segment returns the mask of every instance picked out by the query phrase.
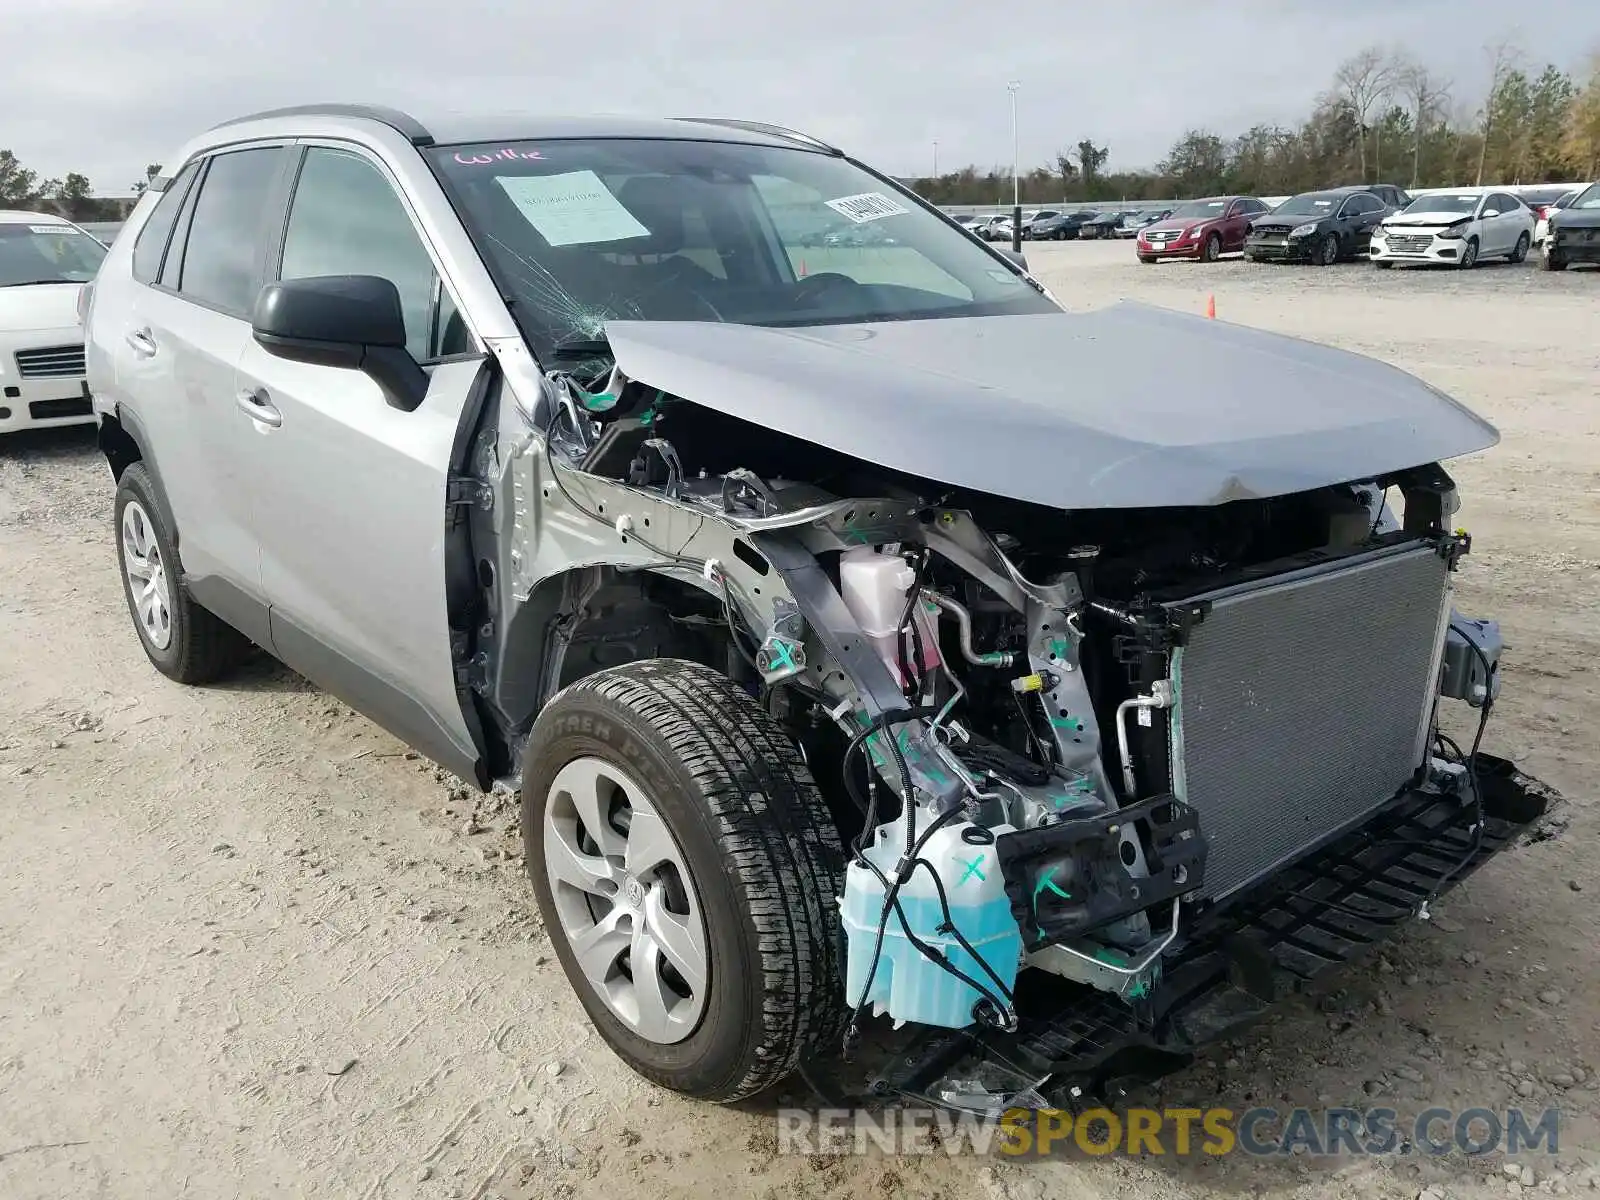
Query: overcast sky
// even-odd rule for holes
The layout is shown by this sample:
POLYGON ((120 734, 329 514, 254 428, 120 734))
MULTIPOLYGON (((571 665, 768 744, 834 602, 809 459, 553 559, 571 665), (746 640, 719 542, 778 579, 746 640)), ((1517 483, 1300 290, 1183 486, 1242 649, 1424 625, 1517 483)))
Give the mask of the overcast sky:
POLYGON ((1549 60, 1574 70, 1600 42, 1600 0, 1307 0, 1080 3, 1054 0, 1017 6, 1023 24, 1015 34, 1004 27, 1005 6, 925 0, 636 0, 619 5, 484 0, 285 0, 249 5, 217 0, 5 0, 6 70, 0 73, 0 145, 46 177, 82 170, 101 195, 124 194, 145 163, 165 160, 191 134, 227 117, 293 102, 371 100, 424 112, 431 108, 736 116, 790 125, 830 139, 892 174, 926 174, 937 142, 939 166, 1010 164, 1011 132, 1007 80, 1018 80, 1021 161, 1036 164, 1086 135, 1111 148, 1109 170, 1153 165, 1186 126, 1233 134, 1257 122, 1294 122, 1304 115, 1342 57, 1372 43, 1404 45, 1455 80, 1458 100, 1476 104, 1486 85, 1484 43, 1514 28, 1534 68, 1549 60))

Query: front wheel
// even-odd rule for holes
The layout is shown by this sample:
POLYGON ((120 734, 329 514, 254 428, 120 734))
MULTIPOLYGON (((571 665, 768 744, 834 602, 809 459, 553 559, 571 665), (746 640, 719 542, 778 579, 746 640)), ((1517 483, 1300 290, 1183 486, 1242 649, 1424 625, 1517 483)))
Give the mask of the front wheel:
POLYGON ((1465 245, 1460 263, 1461 269, 1469 269, 1476 266, 1480 248, 1478 239, 1470 238, 1465 245))
POLYGON ((1373 260, 1372 265, 1376 268, 1386 270, 1391 269, 1393 265, 1392 261, 1382 260, 1373 260))
POLYGON ((556 695, 536 720, 527 748, 520 812, 528 870, 556 955, 600 1036, 639 1075, 680 1093, 714 1102, 736 1102, 781 1081, 802 1062, 832 1051, 842 1033, 844 1012, 839 957, 842 935, 836 901, 843 888, 844 853, 827 807, 796 747, 777 721, 721 673, 684 660, 656 659, 596 672, 556 695))
POLYGON ((1526 260, 1531 244, 1531 236, 1525 232, 1521 235, 1510 257, 1510 262, 1514 264, 1521 264, 1526 260))
POLYGON ((1138 258, 1141 263, 1147 265, 1152 265, 1157 261, 1156 257, 1147 255, 1139 255, 1138 258))
POLYGON ((1543 268, 1548 271, 1564 271, 1568 265, 1566 260, 1552 249, 1548 245, 1542 259, 1543 268))
POLYGON ((1209 263, 1215 262, 1220 258, 1222 242, 1219 235, 1214 233, 1207 236, 1202 251, 1202 261, 1209 263))
POLYGON ((1338 235, 1329 232, 1318 245, 1315 257, 1316 264, 1323 266, 1330 266, 1336 264, 1340 256, 1340 245, 1338 235))

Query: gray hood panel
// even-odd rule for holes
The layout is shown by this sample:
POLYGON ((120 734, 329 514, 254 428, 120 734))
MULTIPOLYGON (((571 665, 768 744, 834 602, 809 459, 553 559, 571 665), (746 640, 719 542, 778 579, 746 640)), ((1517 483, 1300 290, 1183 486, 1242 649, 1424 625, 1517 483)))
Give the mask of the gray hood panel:
POLYGON ((605 328, 618 366, 628 377, 707 407, 873 463, 949 485, 1064 509, 1210 505, 1360 480, 1485 449, 1499 441, 1493 426, 1413 375, 1366 357, 1276 334, 1125 302, 1093 313, 939 319, 791 328, 700 322, 610 321, 605 328))

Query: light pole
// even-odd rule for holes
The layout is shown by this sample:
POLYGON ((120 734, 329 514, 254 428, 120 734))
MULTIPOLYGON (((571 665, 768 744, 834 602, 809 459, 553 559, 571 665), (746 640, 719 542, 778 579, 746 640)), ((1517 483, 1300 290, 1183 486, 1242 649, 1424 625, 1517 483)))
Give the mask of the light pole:
POLYGON ((938 139, 932 140, 933 167, 932 176, 936 181, 939 177, 938 166, 938 139))
POLYGON ((1014 252, 1021 252, 1021 216, 1020 197, 1017 107, 1017 93, 1020 87, 1020 81, 1013 80, 1007 84, 1011 105, 1011 116, 1013 139, 1013 189, 1012 242, 1014 252))

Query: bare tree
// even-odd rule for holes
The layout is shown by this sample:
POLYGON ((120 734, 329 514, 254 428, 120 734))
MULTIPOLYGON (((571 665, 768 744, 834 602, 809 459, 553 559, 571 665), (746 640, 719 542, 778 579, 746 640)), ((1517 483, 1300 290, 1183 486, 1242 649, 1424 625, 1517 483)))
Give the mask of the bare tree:
POLYGON ((1521 59, 1520 45, 1515 33, 1508 33, 1485 46, 1484 52, 1490 63, 1489 87, 1485 97, 1481 120, 1481 143, 1475 185, 1481 186, 1492 131, 1496 102, 1508 76, 1516 69, 1521 59))
POLYGON ((1370 114, 1392 93, 1396 79, 1396 66, 1390 56, 1380 48, 1374 46, 1363 50, 1342 63, 1334 74, 1334 91, 1351 109, 1358 127, 1360 170, 1362 182, 1368 182, 1365 130, 1370 114))
POLYGON ((1409 103, 1413 127, 1413 167, 1410 185, 1414 189, 1420 184, 1420 158, 1423 144, 1429 129, 1445 116, 1444 107, 1448 101, 1451 85, 1449 79, 1435 76, 1425 65, 1408 57, 1397 64, 1396 89, 1409 103))

